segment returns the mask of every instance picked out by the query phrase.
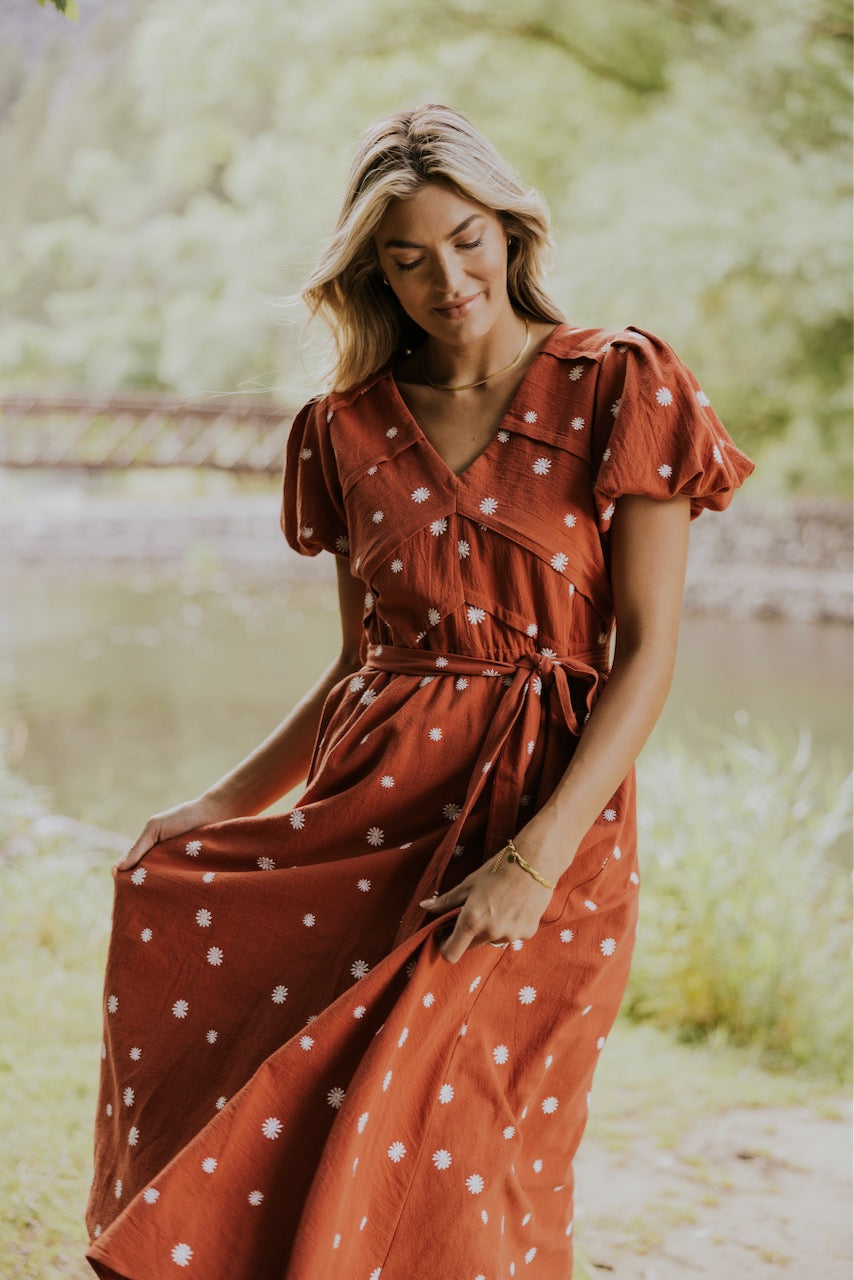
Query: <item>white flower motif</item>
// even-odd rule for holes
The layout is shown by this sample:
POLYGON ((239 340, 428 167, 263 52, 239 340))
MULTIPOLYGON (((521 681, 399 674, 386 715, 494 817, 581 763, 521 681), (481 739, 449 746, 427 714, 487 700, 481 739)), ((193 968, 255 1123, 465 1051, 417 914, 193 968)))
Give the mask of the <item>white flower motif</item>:
POLYGON ((402 572, 404 567, 403 561, 398 557, 391 562, 390 567, 391 571, 396 574, 402 572))
POLYGON ((502 1044, 494 1047, 492 1051, 492 1055, 494 1060, 497 1065, 505 1065, 509 1058, 509 1050, 507 1046, 502 1044))
POLYGON ((140 936, 141 940, 146 943, 150 941, 153 936, 153 932, 150 928, 146 927, 141 931, 140 936))
POLYGON ((191 840, 185 846, 185 851, 187 855, 194 858, 198 856, 202 846, 202 842, 199 840, 191 840))
POLYGON ((502 1130, 502 1135, 505 1140, 509 1140, 512 1139, 516 1132, 515 1126, 509 1125, 502 1130))
POLYGON ((533 1003, 537 994, 536 990, 531 986, 527 985, 520 988, 518 995, 520 1003, 524 1005, 528 1005, 533 1003))
POLYGON ((673 469, 670 464, 661 464, 657 469, 658 474, 665 479, 669 478, 672 474, 673 469))
POLYGON ((386 436, 391 439, 395 437, 398 433, 398 429, 395 425, 386 430, 386 436))
POLYGON ((448 1083, 445 1083, 439 1088, 438 1099, 441 1104, 446 1104, 453 1100, 455 1091, 452 1085, 448 1083))
POLYGON ((143 1193, 143 1198, 146 1203, 151 1204, 155 1203, 159 1199, 160 1193, 158 1189, 154 1187, 147 1187, 143 1193))
POLYGON ((709 407, 711 403, 709 398, 701 389, 697 389, 695 396, 699 404, 703 407, 709 407))
POLYGON ((273 1140, 277 1139, 280 1135, 283 1129, 282 1122, 276 1117, 271 1116, 265 1119, 261 1126, 263 1135, 268 1139, 273 1140))
POLYGON ((571 381, 577 381, 582 377, 584 370, 584 366, 581 364, 575 364, 570 370, 568 376, 571 381))
POLYGON ((384 512, 381 510, 376 510, 372 515, 372 520, 375 524, 379 524, 383 521, 384 517, 384 512))
POLYGON ((131 878, 131 880, 134 885, 141 885, 147 877, 147 868, 139 866, 134 869, 131 878))
POLYGON ((540 1159, 535 1159, 532 1163, 532 1167, 534 1172, 538 1173, 542 1171, 543 1165, 543 1161, 540 1159))
POLYGON ((441 741, 443 736, 441 727, 432 727, 429 731, 428 737, 433 741, 441 741))
POLYGON ((536 638, 538 634, 538 627, 536 623, 530 623, 526 628, 526 634, 532 638, 536 638))
POLYGON ((497 434, 497 440, 502 443, 507 443, 510 438, 510 433, 505 430, 499 430, 497 434))
POLYGON ((193 1251, 189 1244, 185 1243, 179 1243, 173 1246, 171 1253, 172 1260, 180 1267, 187 1267, 192 1259, 193 1255, 193 1251))
POLYGON ((632 872, 630 875, 630 881, 635 885, 639 885, 639 878, 636 872, 632 872))
POLYGON ((540 695, 542 691, 542 678, 538 675, 534 675, 532 682, 533 691, 538 695, 540 695))
POLYGON ((532 410, 528 410, 524 415, 524 422, 531 424, 536 423, 538 419, 538 414, 532 410))
POLYGON ((216 1169, 218 1165, 217 1159, 213 1157, 206 1157, 201 1163, 202 1170, 207 1174, 212 1174, 216 1169))
POLYGON ((123 1189, 123 1184, 121 1179, 117 1179, 115 1183, 114 1190, 114 1194, 116 1199, 122 1198, 121 1197, 123 1189))
POLYGON ((612 857, 617 861, 621 860, 622 856, 621 850, 619 846, 615 846, 612 853, 612 857))
POLYGON ((206 928, 210 926, 212 921, 212 913, 207 908, 201 908, 196 912, 195 917, 196 923, 201 927, 206 928))
POLYGON ((299 1045, 303 1051, 310 1051, 316 1041, 310 1036, 304 1033, 299 1040, 299 1045))
POLYGON ((142 1051, 140 1047, 134 1045, 129 1051, 129 1056, 132 1061, 139 1061, 142 1055, 142 1051))
POLYGON ((222 1110, 226 1105, 227 1101, 227 1097, 224 1095, 220 1095, 217 1100, 215 1105, 217 1110, 222 1110))
POLYGON ((218 1032, 212 1029, 207 1031, 206 1035, 206 1039, 208 1043, 213 1044, 217 1042, 218 1036, 218 1032))
POLYGON ((602 462, 606 462, 610 461, 611 455, 611 450, 608 446, 603 453, 602 458, 602 462))
POLYGON ((526 1264, 530 1264, 536 1256, 537 1252, 536 1246, 531 1246, 526 1252, 524 1256, 526 1264))
POLYGON ((434 1164, 437 1170, 443 1171, 450 1167, 452 1160, 451 1153, 445 1149, 439 1149, 433 1153, 432 1158, 434 1164))
POLYGON ((117 1012, 119 1003, 116 995, 112 994, 107 997, 107 1010, 110 1014, 117 1012))
POLYGON ((305 927, 313 927, 316 923, 316 916, 312 913, 308 912, 303 915, 302 922, 305 927))
POLYGON ((390 1146, 387 1153, 390 1160, 396 1163, 400 1162, 406 1154, 406 1148, 402 1141, 395 1141, 390 1146))
POLYGON ((435 997, 433 993, 428 991, 422 996, 422 1005, 426 1008, 431 1007, 435 1002, 435 997))
POLYGON ((673 403, 673 394, 667 387, 662 386, 657 389, 655 396, 656 400, 660 406, 668 406, 673 403))
POLYGON ((353 1017, 356 1019, 361 1019, 366 1011, 366 1006, 362 1005, 357 1005, 353 1011, 353 1017))
POLYGON ((377 691, 370 689, 366 689, 359 699, 360 704, 370 705, 377 699, 378 695, 377 691))
POLYGON ((469 988, 469 993, 473 993, 477 988, 480 984, 481 980, 481 975, 476 975, 474 979, 471 982, 469 988))
POLYGON ((303 540, 309 540, 313 537, 314 531, 313 527, 309 526, 303 526, 300 531, 300 535, 303 540))
POLYGON ((364 1130, 369 1118, 369 1112, 363 1112, 360 1116, 357 1123, 357 1128, 360 1135, 364 1130))
POLYGON ((402 1031, 398 1040, 398 1047, 402 1047, 408 1038, 409 1034, 409 1030, 408 1027, 404 1027, 402 1031))
POLYGON ((221 966, 223 959, 223 952, 221 948, 215 946, 208 949, 207 954, 207 962, 213 966, 221 966))
POLYGON ((305 461, 310 459, 313 455, 312 449, 307 447, 303 447, 300 451, 299 455, 301 459, 305 461))
POLYGON ((443 668, 448 666, 449 660, 447 657, 440 655, 435 660, 435 666, 438 668, 443 668))
POLYGON ((249 1204, 253 1206, 258 1206, 263 1202, 264 1194, 261 1190, 253 1190, 248 1195, 247 1199, 249 1204))
POLYGON ((430 523, 430 528, 433 536, 439 536, 447 532, 448 524, 447 518, 442 517, 430 523))
POLYGON ((541 476, 547 475, 551 469, 552 463, 550 459, 546 457, 539 457, 532 463, 532 469, 535 474, 541 476))
POLYGON ((369 892, 371 888, 371 880, 366 878, 362 878, 357 881, 357 888, 363 892, 369 892))
POLYGON ((427 500, 430 496, 430 489, 424 486, 420 486, 413 491, 410 498, 416 503, 420 504, 427 500))
POLYGON ((340 535, 336 538, 335 545, 337 550, 343 554, 346 554, 349 550, 349 538, 345 535, 340 535))
POLYGON ((133 1106, 135 1099, 135 1090, 131 1087, 125 1087, 123 1094, 123 1101, 125 1106, 129 1107, 133 1106))
POLYGON ((565 943, 571 942, 574 938, 574 934, 573 930, 567 928, 560 931, 560 940, 565 943))
POLYGON ((717 444, 715 444, 712 451, 714 460, 718 465, 722 465, 723 461, 723 456, 720 449, 717 444))
POLYGON ((288 993, 288 989, 286 986, 279 984, 272 990, 271 998, 273 1002, 280 1005, 285 1003, 288 993))
POLYGON ((563 572, 566 568, 569 562, 568 556, 565 553, 559 552, 553 555, 550 562, 551 566, 559 572, 563 572))
POLYGON ((375 847, 381 846, 384 842, 384 831, 378 827, 374 826, 368 829, 366 837, 368 843, 375 847))
POLYGON ((606 1043, 606 1037, 600 1036, 597 1040, 597 1048, 600 1052, 603 1049, 606 1043))
POLYGON ((185 999, 178 999, 173 1003, 172 1010, 173 1015, 179 1019, 186 1018, 189 1006, 188 1003, 185 999))
POLYGON ((374 606, 375 600, 372 592, 368 591, 365 595, 364 600, 364 611, 370 611, 374 606))
POLYGON ((541 1104, 543 1112, 546 1114, 552 1114, 557 1110, 559 1103, 557 1097, 552 1095, 544 1099, 541 1104))
POLYGON ((603 818, 608 822, 612 822, 616 820, 617 814, 615 808, 609 807, 603 811, 603 818))
POLYGON ((571 426, 573 430, 578 431, 583 430, 585 426, 585 419, 580 416, 574 416, 571 421, 571 426))
POLYGON ((460 559, 467 558, 470 554, 470 545, 468 541, 464 539, 460 539, 458 542, 458 554, 460 559))
POLYGON ((395 784, 395 780, 392 775, 386 774, 381 777, 380 784, 384 789, 391 789, 395 784))
POLYGON ((615 419, 619 412, 621 405, 621 398, 619 398, 612 404, 610 412, 615 419))
POLYGON ((276 863, 274 859, 266 856, 260 856, 256 859, 256 863, 260 870, 269 871, 276 869, 276 863))
POLYGON ((585 908, 594 913, 598 909, 596 903, 590 899, 586 899, 584 902, 585 908))
POLYGON ((350 967, 351 975, 358 980, 367 975, 370 965, 364 960, 356 960, 350 967))
POLYGON ((494 514, 497 509, 498 503, 494 497, 486 497, 479 503, 479 508, 482 513, 488 515, 494 514))
POLYGON ((385 1075, 383 1081, 382 1088, 384 1092, 387 1092, 391 1082, 394 1073, 390 1070, 388 1070, 385 1075))
POLYGON ((602 511, 601 519, 603 523, 610 521, 613 516, 615 509, 614 503, 609 503, 603 512, 602 511))
POLYGON ((603 955, 607 957, 612 955, 616 949, 616 939, 609 937, 600 941, 600 949, 603 955))
POLYGON ((462 811, 462 807, 458 804, 450 802, 443 806, 443 813, 446 819, 450 821, 454 821, 458 819, 462 811))
POLYGON ((466 1179, 466 1185, 470 1193, 474 1195, 480 1194, 484 1188, 484 1179, 480 1174, 472 1173, 466 1179))
POLYGON ((289 815, 289 820, 290 824, 294 830, 300 830, 304 828, 305 822, 305 816, 303 810, 296 808, 289 815))
POLYGON ((464 677, 460 676, 455 681, 455 689, 459 691, 464 691, 469 685, 469 681, 464 677))
POLYGON ((431 608, 428 612, 428 626, 436 626, 441 620, 441 614, 439 610, 435 608, 431 608))
POLYGON ((486 617, 486 612, 482 608, 469 605, 466 609, 466 615, 470 623, 477 625, 484 621, 486 617))

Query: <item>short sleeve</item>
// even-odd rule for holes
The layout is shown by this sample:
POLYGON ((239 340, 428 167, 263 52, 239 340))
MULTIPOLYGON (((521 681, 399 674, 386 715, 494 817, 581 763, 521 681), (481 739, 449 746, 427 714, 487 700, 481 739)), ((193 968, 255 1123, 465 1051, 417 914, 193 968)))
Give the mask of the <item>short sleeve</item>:
POLYGON ((349 556, 348 526, 336 459, 330 433, 331 416, 326 399, 311 401, 299 411, 293 421, 286 444, 280 524, 288 544, 300 554, 314 556, 324 549, 341 556, 349 556))
POLYGON ((593 486, 601 531, 607 531, 619 496, 642 495, 664 500, 681 493, 690 497, 692 520, 705 508, 722 510, 730 503, 733 493, 754 470, 754 463, 736 447, 694 376, 667 343, 650 333, 630 327, 611 342, 603 358, 598 381, 593 438, 593 486))

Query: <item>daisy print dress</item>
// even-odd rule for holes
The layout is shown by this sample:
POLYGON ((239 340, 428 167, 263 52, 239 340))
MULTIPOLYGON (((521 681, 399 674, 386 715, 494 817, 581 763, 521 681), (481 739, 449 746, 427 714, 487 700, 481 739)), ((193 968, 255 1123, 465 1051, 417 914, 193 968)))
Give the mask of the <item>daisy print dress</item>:
POLYGON ((361 670, 337 683, 325 701, 304 791, 290 813, 223 821, 158 844, 131 872, 118 873, 104 997, 104 1029, 87 1259, 101 1278, 223 1280, 571 1280, 574 1156, 585 1125, 592 1076, 625 990, 638 914, 634 773, 627 776, 581 843, 532 939, 473 947, 453 966, 438 953, 460 909, 435 917, 418 907, 419 899, 449 888, 487 860, 540 809, 561 778, 607 677, 613 610, 609 573, 609 527, 620 495, 691 496, 691 514, 725 507, 753 466, 731 440, 690 371, 659 338, 635 328, 617 332, 557 327, 540 349, 487 448, 459 475, 449 469, 412 418, 387 367, 351 392, 313 401, 296 416, 287 443, 281 525, 292 548, 345 556, 365 588, 361 670))

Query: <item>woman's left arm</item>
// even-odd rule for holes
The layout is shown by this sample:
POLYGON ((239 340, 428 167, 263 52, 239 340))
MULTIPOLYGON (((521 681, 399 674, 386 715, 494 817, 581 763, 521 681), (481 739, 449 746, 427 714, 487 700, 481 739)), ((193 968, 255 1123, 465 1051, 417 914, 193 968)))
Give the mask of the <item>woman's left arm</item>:
MULTIPOLYGON (((611 576, 616 622, 616 646, 612 670, 563 776, 546 803, 513 839, 521 855, 554 884, 571 863, 579 845, 631 768, 657 720, 669 691, 674 667, 688 547, 690 500, 681 494, 667 501, 632 495, 619 498, 611 527, 611 576)), ((533 936, 552 896, 550 891, 505 860, 496 875, 491 873, 491 860, 450 891, 422 904, 434 912, 465 904, 441 953, 453 963, 472 945, 533 936)))

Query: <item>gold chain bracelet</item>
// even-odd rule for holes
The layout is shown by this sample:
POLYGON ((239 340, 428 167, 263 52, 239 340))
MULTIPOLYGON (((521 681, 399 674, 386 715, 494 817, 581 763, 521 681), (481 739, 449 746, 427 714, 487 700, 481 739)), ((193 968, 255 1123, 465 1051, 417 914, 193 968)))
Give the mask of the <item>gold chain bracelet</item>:
POLYGON ((553 890, 557 887, 539 874, 519 853, 512 838, 510 838, 499 852, 496 857, 491 868, 491 873, 496 873, 506 852, 508 862, 516 863, 540 884, 549 889, 553 890))

